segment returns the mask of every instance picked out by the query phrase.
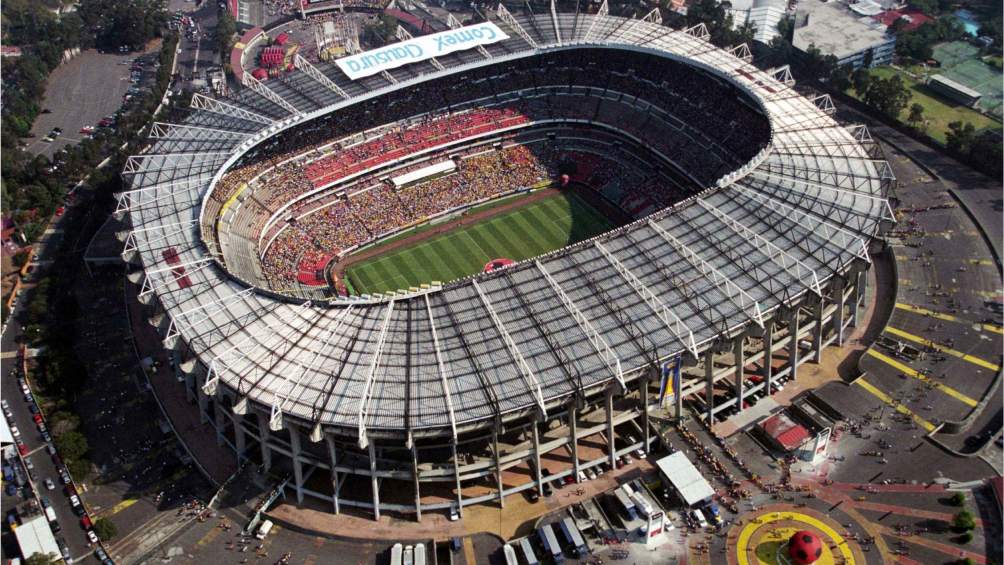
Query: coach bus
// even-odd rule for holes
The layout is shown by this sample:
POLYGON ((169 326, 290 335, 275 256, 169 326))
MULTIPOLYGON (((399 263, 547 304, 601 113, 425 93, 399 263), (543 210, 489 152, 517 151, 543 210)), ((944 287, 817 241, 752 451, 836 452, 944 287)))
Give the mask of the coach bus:
POLYGON ((527 565, 539 565, 539 562, 533 549, 533 547, 529 536, 520 539, 520 546, 523 557, 527 565))
POLYGON ((559 523, 564 536, 569 542, 572 547, 575 557, 579 558, 583 557, 588 553, 589 549, 580 532, 571 517, 566 517, 559 523))
POLYGON ((637 519, 637 515, 635 505, 630 496, 625 493, 622 486, 614 491, 614 495, 618 500, 623 509, 631 520, 637 519))
POLYGON ((402 543, 397 543, 392 546, 391 551, 391 559, 390 561, 391 565, 403 565, 403 551, 404 549, 402 543))
POLYGON ((505 558, 506 565, 519 565, 519 561, 516 553, 512 546, 507 544, 503 546, 503 550, 505 558))
POLYGON ((641 492, 635 492, 631 497, 635 504, 639 514, 643 517, 646 518, 650 517, 655 511, 651 504, 646 499, 641 492))
POLYGON ((424 543, 417 543, 414 548, 414 565, 426 565, 426 549, 424 543))
POLYGON ((537 530, 538 535, 544 548, 545 555, 550 555, 553 561, 557 564, 564 563, 564 556, 551 524, 545 524, 537 530))

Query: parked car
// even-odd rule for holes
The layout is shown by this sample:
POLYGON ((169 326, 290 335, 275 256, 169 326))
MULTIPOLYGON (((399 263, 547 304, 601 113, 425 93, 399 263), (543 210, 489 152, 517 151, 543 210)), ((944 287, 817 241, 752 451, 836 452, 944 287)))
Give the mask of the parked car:
POLYGON ((47 490, 53 490, 55 489, 55 485, 51 478, 46 478, 44 482, 44 484, 47 490))

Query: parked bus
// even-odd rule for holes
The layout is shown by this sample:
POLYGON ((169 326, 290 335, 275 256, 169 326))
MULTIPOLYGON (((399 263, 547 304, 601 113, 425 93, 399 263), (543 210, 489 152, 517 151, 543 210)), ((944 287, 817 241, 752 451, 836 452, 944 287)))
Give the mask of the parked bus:
POLYGON ((391 551, 391 565, 403 565, 403 551, 404 549, 402 543, 397 543, 392 546, 391 551))
POLYGON ((258 529, 258 530, 255 536, 257 539, 261 540, 265 538, 271 530, 275 524, 270 520, 265 520, 258 529))
POLYGON ((637 519, 637 514, 634 502, 631 499, 620 487, 614 491, 614 495, 618 500, 623 509, 631 520, 637 519))
POLYGON ((524 559, 528 565, 540 565, 534 551, 529 537, 525 537, 520 540, 520 546, 524 559))
POLYGON ((426 565, 426 549, 423 543, 415 544, 414 551, 414 565, 426 565))
POLYGON ((511 545, 507 544, 503 546, 504 557, 505 556, 506 565, 519 565, 518 557, 515 551, 511 545))
POLYGON ((556 564, 560 564, 564 562, 564 557, 559 543, 550 524, 545 524, 536 531, 541 541, 546 555, 550 555, 556 564))
POLYGON ((652 515, 655 510, 652 506, 640 492, 633 493, 632 499, 635 504, 639 514, 643 517, 647 518, 652 515))
POLYGON ((571 517, 566 517, 559 523, 564 536, 569 542, 573 549, 573 554, 578 558, 583 557, 590 551, 578 528, 575 524, 571 517))

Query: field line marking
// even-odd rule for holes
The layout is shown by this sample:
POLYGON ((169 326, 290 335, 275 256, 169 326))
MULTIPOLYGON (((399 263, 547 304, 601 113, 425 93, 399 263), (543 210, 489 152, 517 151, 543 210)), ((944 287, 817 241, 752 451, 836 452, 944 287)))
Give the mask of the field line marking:
POLYGON ((898 370, 906 375, 917 379, 925 383, 933 386, 942 392, 954 398, 971 407, 976 407, 979 402, 953 388, 934 381, 925 375, 894 359, 872 349, 868 349, 867 354, 877 359, 898 370))
POLYGON ((956 357, 973 364, 996 372, 1001 368, 997 365, 980 358, 937 343, 928 339, 915 335, 889 325, 886 329, 887 332, 910 341, 924 345, 933 349, 956 357))

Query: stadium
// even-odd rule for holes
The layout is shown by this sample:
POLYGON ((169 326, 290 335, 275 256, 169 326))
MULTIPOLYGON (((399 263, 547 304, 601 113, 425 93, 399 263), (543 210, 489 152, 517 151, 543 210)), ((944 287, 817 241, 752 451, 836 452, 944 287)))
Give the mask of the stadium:
POLYGON ((148 149, 127 161, 117 214, 128 223, 124 256, 149 321, 160 330, 193 403, 240 460, 251 460, 285 477, 296 498, 334 510, 413 515, 495 501, 594 468, 653 445, 648 409, 658 405, 680 416, 686 403, 711 421, 748 408, 748 398, 837 342, 862 313, 870 248, 894 220, 886 197, 895 179, 864 128, 838 125, 827 97, 810 99, 796 92, 785 68, 764 72, 752 65, 745 45, 724 51, 710 44, 703 26, 681 31, 662 26, 657 12, 641 20, 609 16, 604 5, 597 13, 512 14, 501 5, 482 22, 465 27, 451 17, 448 30, 322 64, 296 56, 294 72, 264 82, 234 66, 246 89, 226 99, 195 95, 185 121, 152 124, 148 149), (465 229, 463 243, 436 251, 432 243, 465 229), (391 261, 418 239, 430 245, 408 260, 391 261))

